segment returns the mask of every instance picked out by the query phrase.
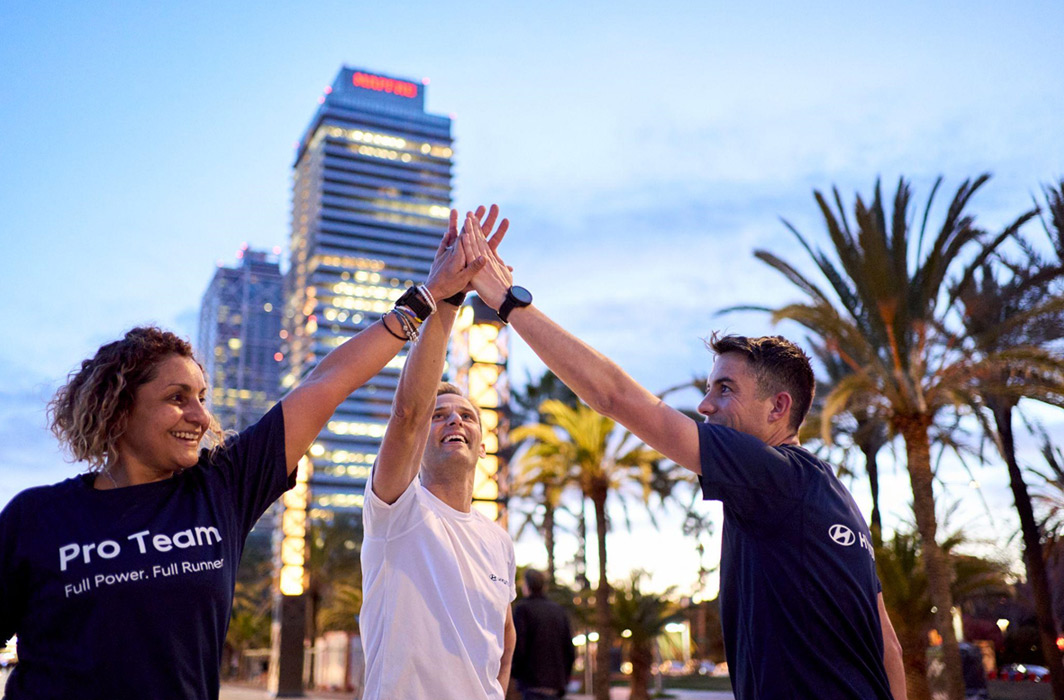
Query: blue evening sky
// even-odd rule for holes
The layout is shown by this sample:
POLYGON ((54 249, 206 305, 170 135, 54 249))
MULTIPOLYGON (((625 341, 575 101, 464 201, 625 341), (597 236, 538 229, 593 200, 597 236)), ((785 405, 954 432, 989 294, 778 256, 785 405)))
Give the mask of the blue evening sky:
MULTIPOLYGON (((789 287, 751 257, 755 247, 769 247, 805 264, 778 218, 824 242, 811 191, 838 185, 848 203, 880 176, 891 193, 900 174, 913 179, 921 203, 936 175, 945 175, 945 201, 964 179, 987 170, 995 176, 971 207, 987 227, 999 227, 1028 207, 1040 186, 1064 176, 1064 75, 1060 70, 1064 5, 1046 0, 864 3, 584 2, 101 2, 3 3, 0 7, 0 231, 3 255, 0 289, 7 335, 0 349, 0 505, 26 486, 58 480, 72 473, 44 428, 43 403, 76 363, 132 325, 153 321, 194 337, 199 300, 218 260, 230 264, 242 242, 267 249, 287 242, 292 148, 317 106, 317 99, 342 64, 429 80, 428 109, 455 117, 457 207, 497 201, 514 222, 503 253, 544 310, 609 355, 655 392, 708 370, 700 338, 717 327, 756 335, 769 329, 766 319, 753 315, 713 316, 720 307, 740 303, 779 304, 795 296, 789 287)), ((675 573, 661 581, 689 586, 694 564, 689 541, 658 555, 660 538, 639 523, 627 549, 645 553, 631 561, 618 554, 610 572, 619 577, 632 565, 675 573)), ((1003 514, 1012 505, 996 464, 977 474, 993 510, 1003 514)), ((541 368, 517 341, 512 368, 516 379, 541 368)), ((885 507, 891 523, 906 517, 904 478, 885 507)), ((950 481, 950 497, 978 503, 960 475, 950 481)), ((1064 432, 1059 414, 1046 414, 1057 436, 1064 432)), ((541 556, 533 542, 521 550, 529 561, 541 556)), ((1013 527, 1005 516, 984 534, 1013 527)), ((968 521, 987 520, 977 507, 968 521)))

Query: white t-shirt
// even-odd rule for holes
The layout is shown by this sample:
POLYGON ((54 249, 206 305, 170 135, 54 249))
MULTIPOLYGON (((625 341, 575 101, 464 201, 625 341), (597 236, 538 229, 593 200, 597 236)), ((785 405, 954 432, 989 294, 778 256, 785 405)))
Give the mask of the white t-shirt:
POLYGON ((512 540, 502 528, 477 511, 458 512, 437 498, 415 479, 394 504, 386 504, 367 487, 363 513, 365 536, 361 554, 363 571, 363 602, 360 625, 366 656, 366 680, 363 700, 503 700, 505 692, 497 680, 503 651, 507 609, 516 596, 515 580, 516 567, 512 540))

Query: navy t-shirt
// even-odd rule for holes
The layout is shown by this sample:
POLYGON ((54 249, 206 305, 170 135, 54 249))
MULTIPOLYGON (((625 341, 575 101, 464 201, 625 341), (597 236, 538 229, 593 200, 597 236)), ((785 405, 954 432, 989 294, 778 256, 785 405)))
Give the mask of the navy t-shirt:
POLYGON ((702 494, 708 500, 720 500, 724 505, 720 606, 727 660, 737 700, 772 699, 863 700, 892 698, 883 661, 883 644, 877 599, 880 590, 869 531, 851 495, 837 479, 831 466, 797 446, 770 447, 755 437, 721 426, 703 423, 699 425, 702 494))
POLYGON ((261 420, 211 454, 203 450, 198 464, 166 480, 111 490, 93 489, 94 474, 81 475, 54 485, 29 489, 17 495, 0 514, 0 638, 6 640, 17 632, 19 661, 8 682, 5 696, 11 700, 43 698, 150 698, 154 700, 218 698, 219 668, 231 610, 237 565, 248 533, 263 511, 291 485, 286 468, 283 413, 279 403, 261 420))

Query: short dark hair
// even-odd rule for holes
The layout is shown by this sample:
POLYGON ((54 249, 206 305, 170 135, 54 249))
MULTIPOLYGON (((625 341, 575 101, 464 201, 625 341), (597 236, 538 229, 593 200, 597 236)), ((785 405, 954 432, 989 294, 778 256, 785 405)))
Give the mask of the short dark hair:
POLYGON ((524 580, 531 595, 544 595, 546 584, 546 578, 545 574, 535 569, 529 568, 524 571, 524 580))
POLYGON ((815 391, 815 378, 808 355, 796 344, 781 336, 766 336, 753 338, 737 335, 720 335, 714 332, 707 345, 718 357, 726 353, 736 353, 747 359, 753 371, 761 399, 785 390, 792 398, 789 427, 797 431, 809 410, 815 391))

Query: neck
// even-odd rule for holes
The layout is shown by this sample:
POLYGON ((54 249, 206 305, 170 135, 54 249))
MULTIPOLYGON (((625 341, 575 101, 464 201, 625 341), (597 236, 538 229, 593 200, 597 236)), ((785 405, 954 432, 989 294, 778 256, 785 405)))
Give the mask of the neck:
POLYGON ((94 488, 100 490, 108 490, 158 481, 173 477, 174 472, 167 470, 161 470, 153 469, 144 465, 131 465, 121 459, 106 466, 97 475, 93 484, 94 488))
POLYGON ((788 445, 795 446, 800 446, 800 441, 798 437, 797 433, 792 433, 785 436, 781 439, 773 443, 778 446, 788 445))
POLYGON ((470 512, 471 508, 473 486, 471 473, 468 478, 449 480, 444 480, 429 478, 423 473, 423 484, 432 494, 455 510, 466 513, 470 512))

